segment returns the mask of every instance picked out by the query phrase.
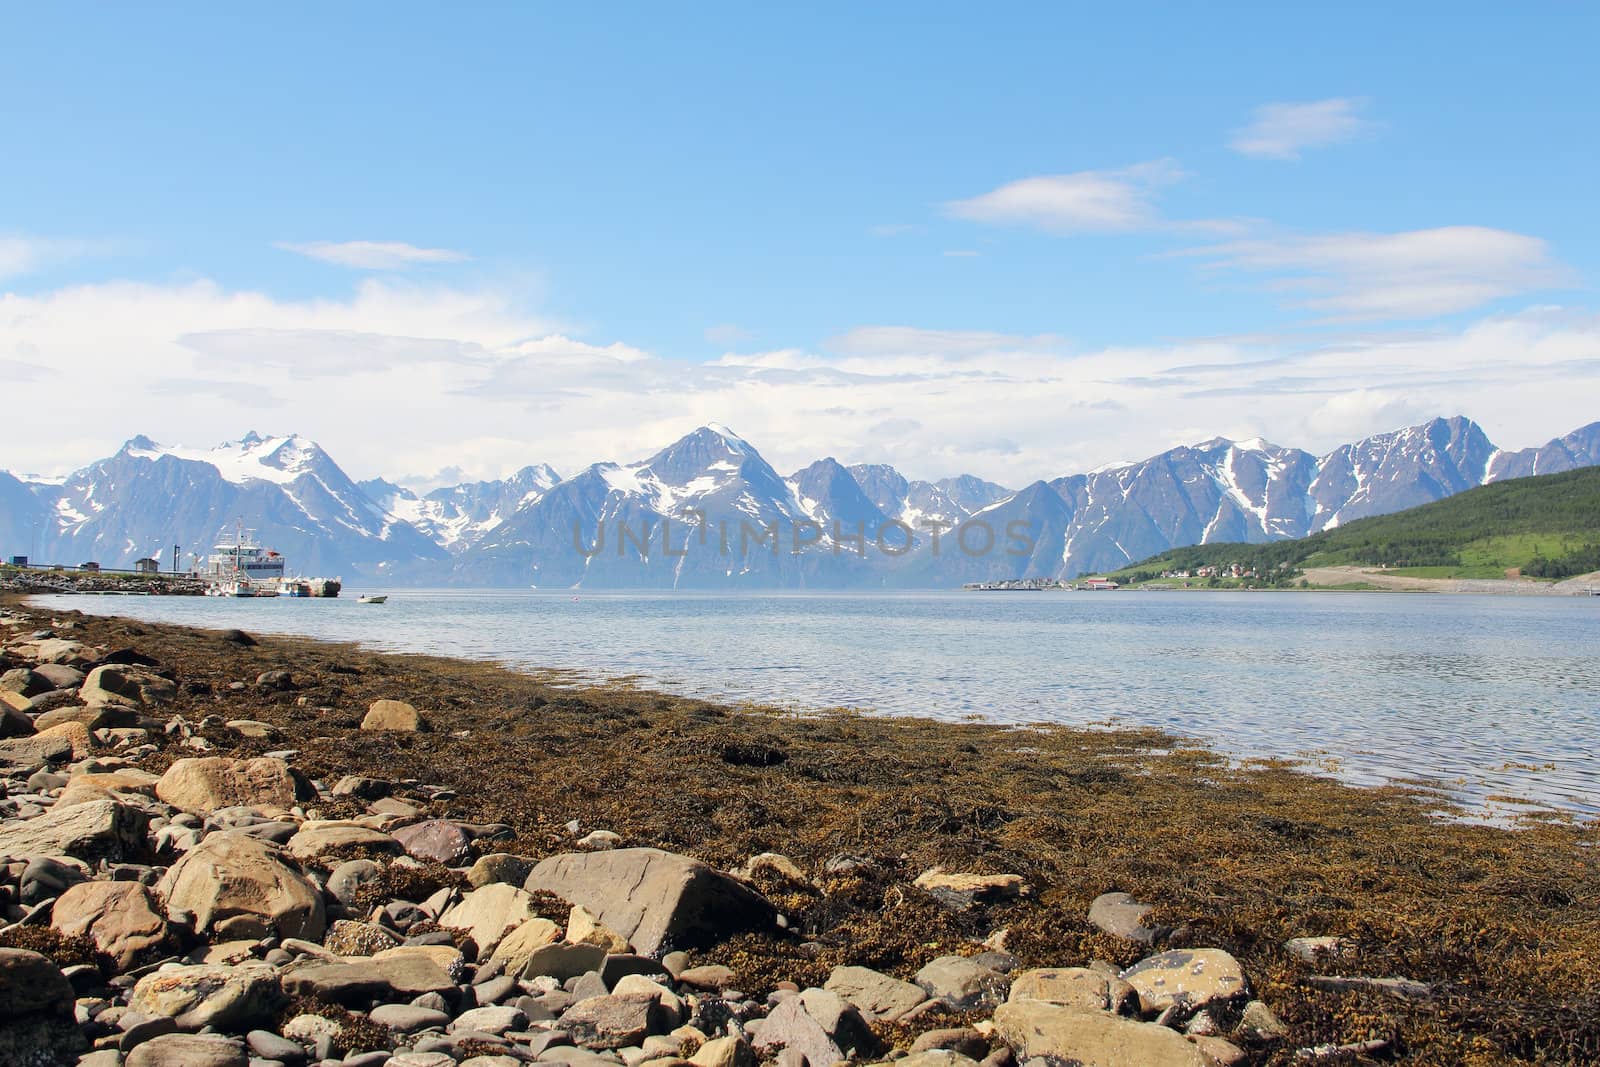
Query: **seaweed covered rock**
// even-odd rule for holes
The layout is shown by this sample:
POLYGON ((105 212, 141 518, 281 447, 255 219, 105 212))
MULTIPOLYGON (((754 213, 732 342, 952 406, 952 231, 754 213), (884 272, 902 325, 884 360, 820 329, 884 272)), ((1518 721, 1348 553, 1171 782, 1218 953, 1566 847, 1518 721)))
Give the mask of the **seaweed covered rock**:
POLYGON ((136 882, 87 881, 68 887, 53 905, 51 927, 64 936, 89 936, 99 952, 109 956, 120 970, 129 967, 141 954, 160 945, 167 935, 167 924, 154 897, 146 887, 136 882))
POLYGON ((626 940, 637 953, 654 956, 675 949, 711 946, 743 932, 772 930, 777 915, 771 903, 749 886, 692 858, 648 847, 554 856, 539 863, 529 875, 524 887, 529 893, 548 892, 583 907, 626 940))
POLYGON ((0 1063, 22 1067, 47 1067, 74 1062, 79 1051, 88 1046, 73 1017, 74 994, 71 985, 58 967, 43 955, 22 949, 0 948, 0 1063))

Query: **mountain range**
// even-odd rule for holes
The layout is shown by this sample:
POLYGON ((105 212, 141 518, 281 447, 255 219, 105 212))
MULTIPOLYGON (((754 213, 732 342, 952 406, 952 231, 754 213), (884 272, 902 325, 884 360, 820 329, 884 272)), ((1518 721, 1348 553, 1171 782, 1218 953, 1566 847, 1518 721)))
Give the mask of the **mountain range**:
POLYGON ((300 436, 247 436, 206 450, 169 446, 136 436, 114 454, 56 481, 0 472, 0 553, 71 564, 92 560, 110 567, 153 555, 169 567, 172 545, 184 546, 183 561, 246 528, 286 555, 293 572, 356 576, 393 584, 565 588, 945 588, 962 582, 1021 576, 1069 577, 1118 567, 1180 545, 1290 539, 1444 498, 1491 482, 1600 464, 1600 422, 1533 448, 1503 452, 1471 420, 1456 416, 1366 438, 1319 455, 1262 441, 1215 438, 1136 462, 1010 489, 972 476, 918 482, 883 464, 844 465, 830 456, 783 476, 747 441, 722 426, 704 425, 641 462, 595 464, 566 479, 544 463, 525 467, 506 479, 466 483, 421 494, 380 478, 355 483, 318 444, 300 436))

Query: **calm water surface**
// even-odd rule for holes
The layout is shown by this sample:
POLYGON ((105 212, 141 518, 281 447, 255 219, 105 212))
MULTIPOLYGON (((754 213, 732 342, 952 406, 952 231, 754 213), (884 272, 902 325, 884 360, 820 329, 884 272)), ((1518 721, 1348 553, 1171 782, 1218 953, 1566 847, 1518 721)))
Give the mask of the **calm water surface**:
POLYGON ((1154 726, 1195 737, 1233 756, 1309 759, 1358 784, 1422 779, 1479 813, 1503 814, 1533 805, 1600 817, 1600 599, 1307 593, 973 593, 729 595, 406 591, 379 607, 340 600, 101 597, 42 597, 42 605, 211 627, 237 627, 354 642, 375 650, 423 652, 489 660, 518 667, 571 669, 588 678, 636 677, 644 685, 682 694, 813 708, 840 706, 951 719, 1154 726))

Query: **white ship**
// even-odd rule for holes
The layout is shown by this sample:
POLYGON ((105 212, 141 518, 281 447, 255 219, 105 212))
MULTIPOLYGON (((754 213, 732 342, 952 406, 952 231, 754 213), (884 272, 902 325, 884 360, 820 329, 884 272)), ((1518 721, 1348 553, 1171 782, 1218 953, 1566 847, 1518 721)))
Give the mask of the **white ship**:
POLYGON ((239 527, 232 542, 221 542, 215 545, 212 554, 207 556, 197 576, 212 581, 226 581, 241 580, 251 583, 279 583, 285 577, 286 561, 277 551, 263 548, 255 539, 254 532, 239 527))
POLYGON ((332 598, 337 597, 341 587, 340 579, 295 577, 286 578, 286 560, 279 552, 260 545, 253 532, 240 526, 235 527, 233 540, 220 540, 201 565, 197 565, 196 576, 207 582, 206 595, 229 597, 271 597, 278 596, 332 598))

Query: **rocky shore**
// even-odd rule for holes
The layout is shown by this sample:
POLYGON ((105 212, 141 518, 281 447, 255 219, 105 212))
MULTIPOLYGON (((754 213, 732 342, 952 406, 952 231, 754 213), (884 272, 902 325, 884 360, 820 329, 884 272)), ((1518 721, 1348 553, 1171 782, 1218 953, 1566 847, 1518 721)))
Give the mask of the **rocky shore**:
POLYGON ((583 1067, 827 1067, 895 1061, 905 1067, 1194 1067, 1251 1063, 1590 1063, 1600 1056, 1600 903, 1592 827, 1542 822, 1511 831, 1437 819, 1426 799, 1398 790, 1358 790, 1276 766, 1239 768, 1159 734, 1028 729, 725 708, 651 692, 565 688, 482 664, 366 653, 349 647, 41 612, 12 599, 0 610, 0 1062, 19 1066, 270 1067, 505 1067, 534 1062, 583 1067))

